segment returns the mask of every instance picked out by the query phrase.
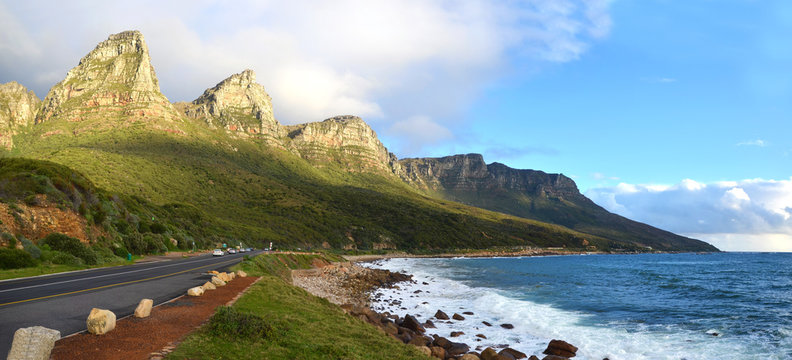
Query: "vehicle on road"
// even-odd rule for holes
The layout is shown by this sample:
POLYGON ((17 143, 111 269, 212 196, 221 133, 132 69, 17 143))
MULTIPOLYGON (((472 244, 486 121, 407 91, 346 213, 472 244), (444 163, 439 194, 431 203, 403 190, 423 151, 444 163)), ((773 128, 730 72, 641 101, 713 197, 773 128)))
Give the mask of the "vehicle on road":
POLYGON ((241 253, 246 252, 246 249, 244 248, 240 248, 239 251, 241 253))
POLYGON ((237 251, 234 249, 229 249, 228 252, 230 254, 235 254, 237 251))
POLYGON ((213 256, 223 256, 224 254, 224 252, 223 251, 219 249, 215 249, 212 253, 213 256))

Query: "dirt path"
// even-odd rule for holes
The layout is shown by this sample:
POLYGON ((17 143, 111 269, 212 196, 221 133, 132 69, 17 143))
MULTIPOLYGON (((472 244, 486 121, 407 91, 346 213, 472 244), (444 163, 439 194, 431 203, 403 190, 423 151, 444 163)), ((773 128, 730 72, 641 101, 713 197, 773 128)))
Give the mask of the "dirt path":
POLYGON ((163 351, 167 353, 169 347, 174 348, 182 338, 210 318, 216 307, 229 303, 258 279, 253 277, 236 278, 225 286, 207 291, 203 296, 197 297, 183 296, 171 302, 153 308, 150 317, 144 318, 127 317, 118 321, 115 329, 105 335, 97 336, 85 332, 59 340, 52 353, 52 359, 115 359, 119 360, 138 359, 161 359, 163 351))

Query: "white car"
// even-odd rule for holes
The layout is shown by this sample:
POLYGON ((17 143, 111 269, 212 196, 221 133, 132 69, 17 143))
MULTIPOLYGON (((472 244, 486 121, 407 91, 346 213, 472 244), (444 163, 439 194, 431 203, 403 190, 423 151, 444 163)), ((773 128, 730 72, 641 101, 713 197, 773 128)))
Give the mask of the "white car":
POLYGON ((219 249, 215 249, 212 253, 213 256, 223 256, 224 254, 224 252, 223 251, 219 249))
POLYGON ((234 254, 238 252, 234 249, 229 249, 228 252, 230 254, 234 254))

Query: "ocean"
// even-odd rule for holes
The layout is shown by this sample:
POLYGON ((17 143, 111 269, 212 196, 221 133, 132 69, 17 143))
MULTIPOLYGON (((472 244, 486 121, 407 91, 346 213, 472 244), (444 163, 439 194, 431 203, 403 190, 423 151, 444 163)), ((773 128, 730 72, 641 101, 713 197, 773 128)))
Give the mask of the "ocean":
POLYGON ((398 289, 380 289, 373 296, 372 309, 401 315, 412 314, 422 321, 432 319, 438 327, 427 332, 448 337, 451 331, 462 331, 466 334, 449 340, 468 343, 471 348, 504 345, 540 357, 550 339, 562 339, 580 348, 576 359, 598 360, 689 359, 792 359, 792 253, 716 253, 698 254, 588 255, 508 258, 407 258, 380 260, 368 266, 413 274, 415 283, 401 283, 398 289), (470 312, 464 321, 441 322, 431 318, 439 308, 448 314, 470 312), (513 330, 502 328, 499 324, 513 324, 513 330), (485 326, 483 320, 494 326, 485 326))

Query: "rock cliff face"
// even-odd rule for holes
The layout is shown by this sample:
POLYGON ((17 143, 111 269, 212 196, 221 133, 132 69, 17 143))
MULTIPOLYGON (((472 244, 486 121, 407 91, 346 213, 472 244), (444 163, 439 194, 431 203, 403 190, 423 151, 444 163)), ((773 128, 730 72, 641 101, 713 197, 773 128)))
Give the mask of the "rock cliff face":
POLYGON ((548 174, 541 171, 514 169, 499 163, 486 164, 481 154, 467 154, 436 158, 427 158, 405 159, 399 161, 402 169, 400 175, 403 180, 419 188, 448 193, 514 191, 535 196, 576 198, 581 196, 573 180, 561 174, 548 174))
POLYGON ((499 163, 486 164, 480 154, 468 154, 436 158, 403 159, 399 161, 402 170, 396 173, 407 183, 440 197, 478 207, 522 217, 560 225, 582 232, 613 240, 632 242, 657 249, 690 248, 694 246, 705 250, 710 245, 640 223, 609 212, 581 194, 573 180, 561 174, 548 174, 541 171, 514 169, 499 163))
POLYGON ((34 92, 28 90, 23 86, 15 82, 11 82, 4 84, 0 84, 0 146, 11 149, 13 145, 12 136, 16 134, 19 128, 34 123, 41 102, 34 92))
POLYGON ((373 129, 357 116, 345 115, 327 119, 323 121, 290 126, 286 127, 291 142, 289 146, 293 149, 302 157, 316 164, 331 162, 337 163, 352 171, 365 171, 370 170, 390 172, 395 158, 380 141, 373 129))
POLYGON ((36 123, 46 122, 55 116, 72 122, 113 119, 123 121, 134 121, 152 118, 175 120, 181 118, 166 97, 160 92, 158 81, 151 63, 147 46, 141 33, 137 31, 127 31, 111 36, 80 60, 79 64, 69 71, 65 79, 54 86, 43 101, 43 106, 36 119, 36 123))
POLYGON ((235 74, 217 84, 215 87, 208 89, 185 110, 186 115, 190 117, 204 120, 210 127, 220 127, 237 134, 259 136, 273 140, 282 138, 285 134, 285 130, 274 117, 271 99, 262 85, 256 83, 256 74, 251 70, 246 70, 238 74, 235 74))

